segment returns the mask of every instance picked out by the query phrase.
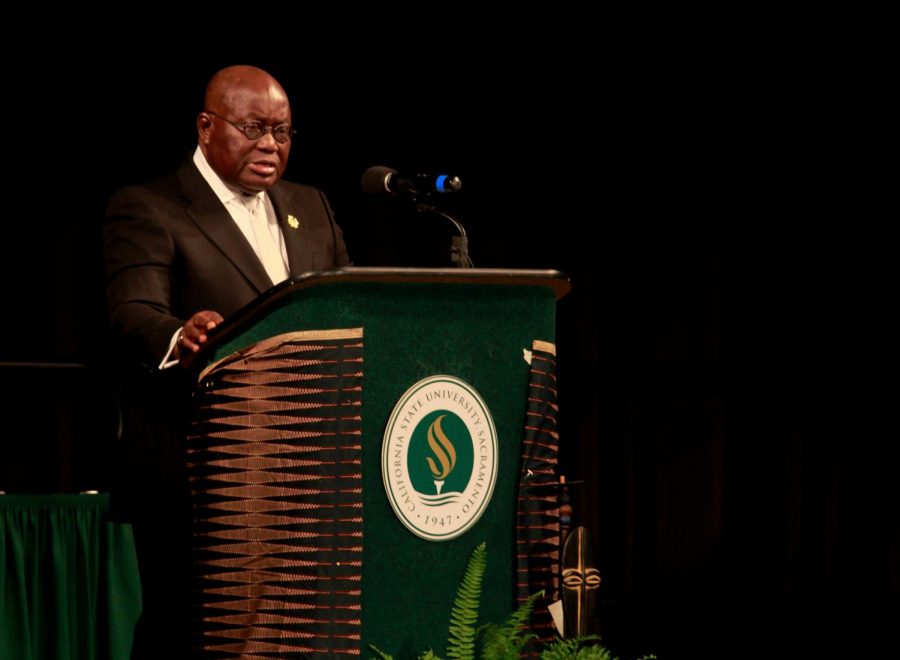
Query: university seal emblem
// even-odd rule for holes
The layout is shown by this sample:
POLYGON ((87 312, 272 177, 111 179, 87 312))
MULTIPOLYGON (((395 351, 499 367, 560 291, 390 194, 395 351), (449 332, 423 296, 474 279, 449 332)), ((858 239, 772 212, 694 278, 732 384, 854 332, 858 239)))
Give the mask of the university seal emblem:
POLYGON ((410 531, 423 538, 434 541, 449 540, 462 534, 474 525, 486 509, 493 493, 497 475, 498 439, 490 412, 479 394, 471 385, 454 376, 434 375, 417 382, 400 397, 388 421, 382 448, 382 474, 387 496, 397 516, 410 531))

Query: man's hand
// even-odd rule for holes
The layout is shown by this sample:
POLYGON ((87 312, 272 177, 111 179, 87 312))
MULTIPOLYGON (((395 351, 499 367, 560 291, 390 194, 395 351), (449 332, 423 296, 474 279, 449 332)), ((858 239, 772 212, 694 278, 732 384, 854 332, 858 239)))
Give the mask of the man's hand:
POLYGON ((179 333, 176 345, 177 357, 183 366, 192 361, 192 355, 200 350, 202 344, 207 341, 207 332, 213 329, 223 321, 223 317, 217 312, 205 310, 196 313, 186 322, 179 333))

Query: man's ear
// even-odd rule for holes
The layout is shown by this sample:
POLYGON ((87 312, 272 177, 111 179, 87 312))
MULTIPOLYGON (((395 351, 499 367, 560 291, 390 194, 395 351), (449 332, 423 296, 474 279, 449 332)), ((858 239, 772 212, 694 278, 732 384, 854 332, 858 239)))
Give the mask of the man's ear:
POLYGON ((197 120, 197 126, 199 139, 200 143, 207 145, 209 142, 210 134, 212 130, 212 121, 210 116, 205 113, 199 113, 197 120))

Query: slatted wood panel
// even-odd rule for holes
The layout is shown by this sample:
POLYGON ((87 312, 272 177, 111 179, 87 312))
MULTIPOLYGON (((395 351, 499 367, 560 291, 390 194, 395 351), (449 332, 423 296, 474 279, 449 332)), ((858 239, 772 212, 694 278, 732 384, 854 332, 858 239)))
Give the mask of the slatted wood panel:
POLYGON ((188 441, 189 467, 195 512, 195 561, 197 578, 196 641, 207 657, 251 656, 257 658, 359 655, 361 631, 362 520, 361 441, 362 370, 362 329, 295 333, 274 337, 224 360, 204 371, 198 392, 192 433, 188 441))

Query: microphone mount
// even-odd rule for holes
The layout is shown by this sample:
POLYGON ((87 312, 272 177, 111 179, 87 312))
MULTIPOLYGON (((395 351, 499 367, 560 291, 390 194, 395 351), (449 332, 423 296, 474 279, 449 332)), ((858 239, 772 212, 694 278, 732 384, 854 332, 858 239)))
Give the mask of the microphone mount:
POLYGON ((467 234, 462 224, 458 220, 448 213, 439 209, 434 205, 427 201, 428 195, 424 195, 425 199, 416 199, 416 209, 420 214, 433 213, 449 220, 455 227, 460 234, 452 238, 450 253, 451 253, 451 262, 460 268, 474 268, 474 265, 469 256, 468 251, 468 239, 467 234))

